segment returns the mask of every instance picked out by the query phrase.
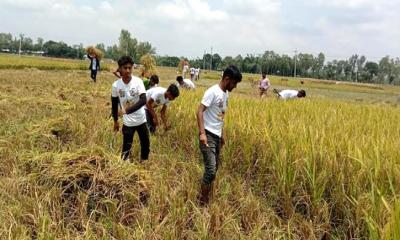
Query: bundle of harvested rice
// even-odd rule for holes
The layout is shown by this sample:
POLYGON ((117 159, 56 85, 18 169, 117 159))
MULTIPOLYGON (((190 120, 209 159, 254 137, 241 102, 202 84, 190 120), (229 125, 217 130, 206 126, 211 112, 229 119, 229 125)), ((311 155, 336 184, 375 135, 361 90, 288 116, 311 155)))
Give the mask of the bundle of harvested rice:
POLYGON ((153 56, 149 54, 145 54, 147 55, 143 55, 140 59, 140 63, 141 67, 140 66, 141 76, 147 77, 147 78, 157 73, 156 68, 156 62, 153 56))
POLYGON ((36 183, 39 188, 52 193, 52 210, 57 212, 51 213, 52 216, 63 216, 63 220, 65 224, 71 224, 78 230, 84 227, 81 220, 90 218, 92 221, 101 222, 103 217, 106 216, 123 225, 130 225, 136 221, 135 217, 137 212, 147 203, 149 195, 149 182, 146 180, 147 174, 133 165, 114 161, 112 156, 105 155, 100 152, 95 153, 85 150, 75 153, 64 152, 60 154, 52 153, 46 153, 24 161, 23 165, 26 166, 27 183, 36 183))
POLYGON ((103 52, 99 49, 98 49, 93 46, 88 46, 86 49, 87 54, 89 54, 89 55, 97 57, 99 59, 101 59, 103 56, 103 52))

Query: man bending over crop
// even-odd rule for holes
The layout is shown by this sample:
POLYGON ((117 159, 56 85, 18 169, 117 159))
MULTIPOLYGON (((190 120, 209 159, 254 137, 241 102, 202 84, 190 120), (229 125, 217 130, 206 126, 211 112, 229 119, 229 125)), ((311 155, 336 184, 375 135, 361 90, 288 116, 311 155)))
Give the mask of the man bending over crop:
POLYGON ((273 91, 279 99, 288 100, 286 99, 302 98, 306 97, 306 93, 305 90, 301 90, 297 91, 298 90, 285 90, 279 91, 276 89, 273 90, 273 91))
POLYGON ((171 84, 167 89, 160 87, 155 87, 148 90, 146 94, 147 96, 147 101, 145 109, 146 113, 147 123, 151 133, 155 132, 158 125, 159 125, 159 121, 155 110, 158 106, 162 105, 161 112, 161 118, 164 125, 165 130, 169 130, 170 126, 167 119, 166 112, 169 103, 179 96, 179 89, 175 84, 171 84))

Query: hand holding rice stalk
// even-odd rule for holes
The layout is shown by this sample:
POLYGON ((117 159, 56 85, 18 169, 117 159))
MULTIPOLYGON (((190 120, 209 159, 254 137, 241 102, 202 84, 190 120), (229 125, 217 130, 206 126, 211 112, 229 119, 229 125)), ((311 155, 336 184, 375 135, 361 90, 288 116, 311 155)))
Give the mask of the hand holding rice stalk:
POLYGON ((102 51, 98 49, 93 46, 88 46, 86 49, 87 54, 94 57, 98 58, 99 60, 102 59, 103 55, 104 55, 102 51))

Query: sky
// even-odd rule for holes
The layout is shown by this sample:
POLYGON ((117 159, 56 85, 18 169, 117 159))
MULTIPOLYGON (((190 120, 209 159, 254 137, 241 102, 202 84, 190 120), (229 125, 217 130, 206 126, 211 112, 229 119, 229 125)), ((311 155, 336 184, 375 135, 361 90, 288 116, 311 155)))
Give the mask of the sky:
POLYGON ((109 45, 117 43, 121 29, 126 29, 140 41, 149 41, 155 48, 158 55, 184 56, 193 58, 202 56, 205 51, 209 53, 211 48, 222 56, 231 56, 262 53, 267 50, 272 50, 278 53, 292 55, 296 49, 300 52, 316 54, 323 52, 330 59, 345 59, 356 53, 367 56, 369 60, 377 60, 385 56, 400 57, 400 0, 228 0, 211 1, 207 0, 56 0, 0 0, 0 31, 17 35, 21 33, 34 39, 41 37, 47 40, 62 41, 72 45, 82 43, 86 46, 99 43, 109 45))

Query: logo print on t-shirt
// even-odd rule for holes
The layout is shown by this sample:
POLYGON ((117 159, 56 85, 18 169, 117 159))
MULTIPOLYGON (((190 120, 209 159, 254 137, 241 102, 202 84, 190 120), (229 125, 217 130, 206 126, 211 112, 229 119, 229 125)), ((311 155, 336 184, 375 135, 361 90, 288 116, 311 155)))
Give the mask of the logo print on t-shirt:
POLYGON ((126 97, 125 96, 125 91, 121 89, 119 91, 119 96, 122 98, 126 97))
POLYGON ((132 88, 132 90, 131 88, 129 92, 131 96, 135 96, 139 93, 138 92, 136 88, 132 88))
POLYGON ((223 106, 223 101, 221 101, 223 100, 219 101, 218 105, 220 109, 221 108, 222 110, 223 106))

